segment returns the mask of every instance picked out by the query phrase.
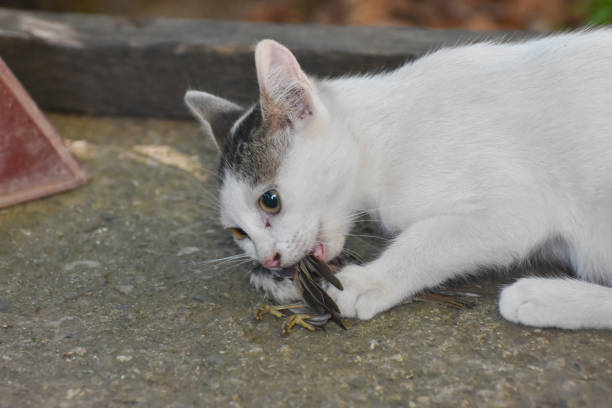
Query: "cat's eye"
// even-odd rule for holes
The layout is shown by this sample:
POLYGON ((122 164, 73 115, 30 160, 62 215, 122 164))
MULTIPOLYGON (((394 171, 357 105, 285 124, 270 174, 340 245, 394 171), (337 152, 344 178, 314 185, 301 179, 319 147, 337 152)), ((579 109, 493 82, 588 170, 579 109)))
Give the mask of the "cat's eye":
POLYGON ((261 208, 268 213, 273 214, 278 213, 281 209, 281 204, 279 195, 276 190, 269 190, 260 196, 259 201, 258 201, 261 208))
POLYGON ((244 239, 248 237, 248 235, 245 231, 240 228, 231 228, 232 235, 238 240, 240 240, 244 239))

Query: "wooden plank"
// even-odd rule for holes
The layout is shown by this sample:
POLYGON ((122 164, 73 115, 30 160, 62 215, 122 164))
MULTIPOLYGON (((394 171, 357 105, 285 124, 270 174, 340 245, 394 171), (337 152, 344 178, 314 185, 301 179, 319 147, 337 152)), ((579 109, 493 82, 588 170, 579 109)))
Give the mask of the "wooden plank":
POLYGON ((4 58, 40 106, 47 110, 113 115, 181 117, 189 116, 181 99, 187 88, 207 90, 243 104, 251 103, 257 94, 253 60, 254 45, 262 38, 274 38, 292 49, 307 72, 320 76, 329 76, 393 68, 430 50, 446 45, 500 37, 520 38, 529 34, 496 32, 480 33, 456 30, 441 30, 410 28, 349 27, 322 25, 296 25, 153 18, 139 19, 94 15, 29 12, 0 8, 0 57, 4 58))

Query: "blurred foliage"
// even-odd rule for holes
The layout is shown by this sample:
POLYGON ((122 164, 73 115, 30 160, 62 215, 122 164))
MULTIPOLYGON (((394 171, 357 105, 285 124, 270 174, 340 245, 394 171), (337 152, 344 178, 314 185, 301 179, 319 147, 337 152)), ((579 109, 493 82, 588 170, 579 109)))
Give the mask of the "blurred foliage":
POLYGON ((476 30, 495 29, 525 29, 548 30, 572 28, 588 24, 600 24, 612 22, 612 0, 230 0, 16 0, 0 0, 0 6, 55 11, 70 11, 115 14, 131 16, 160 16, 186 18, 226 19, 275 22, 368 25, 390 25, 472 29, 476 30))
POLYGON ((602 24, 608 24, 612 23, 612 0, 593 0, 592 5, 590 19, 590 23, 599 25, 602 24))

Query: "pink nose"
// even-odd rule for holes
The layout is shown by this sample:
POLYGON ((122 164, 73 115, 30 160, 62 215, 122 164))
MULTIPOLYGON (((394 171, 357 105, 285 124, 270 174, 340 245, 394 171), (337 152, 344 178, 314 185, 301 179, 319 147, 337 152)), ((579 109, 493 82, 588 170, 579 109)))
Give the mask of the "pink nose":
POLYGON ((277 251, 277 253, 275 253, 273 258, 270 259, 265 261, 263 264, 264 267, 269 268, 279 267, 280 265, 280 255, 277 251))

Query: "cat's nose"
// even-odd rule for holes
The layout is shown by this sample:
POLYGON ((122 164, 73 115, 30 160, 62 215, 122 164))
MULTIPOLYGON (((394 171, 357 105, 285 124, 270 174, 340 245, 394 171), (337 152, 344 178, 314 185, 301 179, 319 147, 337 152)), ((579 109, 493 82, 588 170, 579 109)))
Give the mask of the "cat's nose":
POLYGON ((276 252, 273 257, 267 260, 263 263, 263 266, 267 268, 271 268, 280 267, 280 260, 281 258, 280 253, 276 252))

